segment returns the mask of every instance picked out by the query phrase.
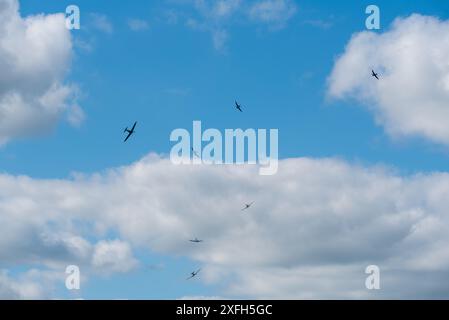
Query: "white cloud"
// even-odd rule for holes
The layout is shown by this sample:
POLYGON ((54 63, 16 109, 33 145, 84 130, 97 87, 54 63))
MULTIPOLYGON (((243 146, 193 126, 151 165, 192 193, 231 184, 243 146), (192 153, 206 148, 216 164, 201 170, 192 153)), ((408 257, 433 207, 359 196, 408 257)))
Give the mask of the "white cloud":
POLYGON ((0 67, 1 71, 0 76, 0 144, 5 143, 11 139, 45 133, 53 128, 62 115, 76 113, 82 116, 82 111, 77 104, 75 86, 63 84, 63 80, 68 70, 72 53, 72 43, 70 33, 65 27, 64 14, 41 15, 29 16, 23 19, 19 14, 19 6, 17 0, 3 0, 0 6, 0 67))
POLYGON ((434 17, 424 16, 415 14, 405 18, 396 19, 390 29, 378 34, 366 31, 354 34, 346 47, 345 51, 338 59, 329 78, 329 86, 328 93, 330 97, 341 99, 352 97, 361 101, 375 114, 377 122, 382 125, 391 136, 396 137, 416 136, 425 138, 434 142, 449 145, 449 127, 446 122, 449 117, 449 63, 447 58, 449 54, 449 20, 441 21, 434 17), (371 69, 377 71, 381 77, 379 81, 371 77, 371 69))
POLYGON ((263 1, 258 1, 253 4, 249 11, 251 19, 262 22, 267 23, 273 23, 280 27, 284 25, 296 12, 297 8, 293 1, 289 0, 261 0, 263 1))
POLYGON ((72 180, 42 180, 0 174, 0 260, 9 267, 30 263, 56 268, 67 262, 84 265, 93 272, 125 272, 137 263, 131 254, 132 249, 144 247, 163 254, 188 256, 202 268, 200 280, 206 284, 219 284, 225 289, 217 294, 232 297, 272 298, 343 298, 398 297, 407 298, 449 297, 447 281, 449 260, 446 247, 449 240, 449 173, 433 173, 402 177, 383 168, 355 166, 338 160, 298 158, 280 161, 277 176, 259 176, 257 166, 175 166, 168 160, 152 155, 128 166, 89 176, 80 176, 72 180), (365 266, 375 264, 381 268, 381 290, 377 292, 365 290, 365 266), (85 239, 90 236, 100 239, 110 230, 116 231, 122 242, 111 241, 92 244, 85 239), (193 237, 204 239, 200 250, 186 240, 193 237), (251 208, 243 213, 240 209, 247 201, 256 201, 251 208))
POLYGON ((85 119, 85 114, 82 108, 77 104, 73 104, 70 109, 69 113, 68 114, 68 122, 73 126, 79 127, 84 121, 85 119))
POLYGON ((95 245, 92 264, 96 268, 101 271, 106 273, 115 272, 127 272, 133 269, 138 265, 137 260, 133 256, 131 248, 128 243, 118 240, 112 241, 101 241, 95 245))
POLYGON ((10 276, 5 270, 0 270, 0 299, 16 300, 23 299, 47 299, 51 297, 51 290, 49 290, 49 286, 51 286, 51 281, 48 280, 55 275, 46 274, 36 270, 31 270, 14 277, 10 276))
POLYGON ((194 1, 195 8, 201 12, 205 16, 210 19, 214 19, 215 20, 220 19, 224 19, 228 18, 238 10, 240 6, 241 2, 240 0, 220 0, 214 1, 198 0, 194 1))
POLYGON ((139 19, 134 18, 128 20, 128 24, 129 28, 133 31, 142 31, 147 30, 149 29, 149 25, 147 21, 139 19))

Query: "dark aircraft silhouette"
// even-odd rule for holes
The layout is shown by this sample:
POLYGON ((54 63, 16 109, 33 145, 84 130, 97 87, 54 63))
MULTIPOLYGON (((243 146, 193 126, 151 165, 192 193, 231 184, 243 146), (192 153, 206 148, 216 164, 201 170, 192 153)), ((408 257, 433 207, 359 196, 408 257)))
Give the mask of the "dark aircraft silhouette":
POLYGON ((196 238, 188 241, 192 242, 197 243, 203 242, 203 240, 200 240, 196 238))
POLYGON ((194 277, 199 273, 201 269, 199 269, 195 272, 196 271, 192 272, 191 271, 191 276, 186 279, 187 280, 188 280, 194 277))
POLYGON ((125 139, 124 141, 125 143, 134 132, 136 130, 134 130, 136 126, 137 122, 138 121, 136 121, 130 131, 127 127, 126 127, 124 131, 125 132, 129 133, 128 134, 125 139))
POLYGON ((243 211, 250 208, 254 202, 254 201, 248 204, 245 204, 245 207, 240 211, 243 211))
POLYGON ((372 76, 376 78, 378 80, 379 80, 378 75, 379 74, 375 73, 372 69, 372 76))
POLYGON ((243 112, 241 108, 241 106, 236 100, 235 103, 235 107, 241 112, 243 112))
POLYGON ((198 154, 193 148, 193 146, 191 149, 195 157, 196 156, 197 158, 201 158, 198 154))

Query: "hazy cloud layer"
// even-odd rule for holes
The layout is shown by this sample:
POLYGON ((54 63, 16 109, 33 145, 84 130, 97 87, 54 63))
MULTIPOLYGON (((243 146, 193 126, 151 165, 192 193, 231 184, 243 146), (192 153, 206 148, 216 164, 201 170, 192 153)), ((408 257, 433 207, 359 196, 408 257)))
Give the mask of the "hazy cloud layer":
POLYGON ((109 19, 106 15, 98 13, 90 13, 90 21, 91 27, 92 27, 97 30, 108 34, 112 34, 114 30, 112 22, 109 19))
POLYGON ((297 12, 297 7, 293 1, 289 0, 260 0, 252 1, 230 0, 218 0, 214 1, 196 0, 191 1, 186 1, 197 11, 197 16, 189 17, 186 22, 187 26, 195 30, 210 32, 214 48, 219 51, 225 50, 227 42, 230 37, 229 29, 232 25, 244 23, 248 21, 254 23, 259 23, 267 26, 271 29, 279 29, 285 26, 288 21, 297 12))
POLYGON ((293 1, 285 0, 262 0, 254 3, 249 10, 249 14, 251 19, 265 23, 273 23, 280 27, 284 25, 296 12, 297 8, 293 1))

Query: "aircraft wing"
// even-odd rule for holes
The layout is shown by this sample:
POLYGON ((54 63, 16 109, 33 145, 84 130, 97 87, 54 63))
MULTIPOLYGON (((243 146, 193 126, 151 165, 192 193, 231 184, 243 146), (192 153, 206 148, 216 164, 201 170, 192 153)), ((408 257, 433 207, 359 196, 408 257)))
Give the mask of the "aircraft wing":
POLYGON ((132 131, 128 131, 127 130, 128 134, 125 139, 124 142, 126 142, 132 134, 132 131))

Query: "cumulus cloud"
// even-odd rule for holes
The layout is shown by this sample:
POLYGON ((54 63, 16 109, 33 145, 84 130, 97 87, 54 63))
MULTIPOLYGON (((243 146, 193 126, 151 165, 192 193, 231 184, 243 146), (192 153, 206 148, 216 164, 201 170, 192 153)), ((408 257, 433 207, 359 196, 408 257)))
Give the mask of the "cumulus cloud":
POLYGON ((35 299, 46 299, 51 298, 51 292, 50 288, 55 277, 55 274, 46 273, 36 270, 31 270, 20 274, 14 277, 8 274, 8 272, 4 270, 0 270, 0 299, 4 300, 35 299))
POLYGON ((99 270, 109 273, 114 272, 127 272, 133 269, 138 265, 137 260, 133 257, 132 250, 129 244, 125 242, 118 240, 112 241, 101 241, 95 245, 95 248, 93 256, 93 266, 99 270))
POLYGON ((375 33, 366 31, 354 34, 347 45, 344 52, 336 61, 329 79, 328 96, 339 99, 354 98, 360 101, 375 114, 377 122, 393 137, 401 137, 416 136, 425 138, 433 142, 449 145, 449 127, 446 122, 449 117, 449 63, 447 59, 449 55, 449 20, 443 21, 437 18, 415 14, 408 17, 396 19, 390 28, 382 33, 375 33), (380 81, 373 81, 370 75, 372 69, 380 73, 380 81))
POLYGON ((26 262, 42 263, 48 266, 68 261, 89 265, 94 271, 126 272, 137 264, 131 253, 134 248, 143 248, 163 254, 187 256, 202 267, 201 280, 206 284, 220 284, 224 291, 216 294, 231 297, 271 298, 407 298, 449 297, 448 281, 449 255, 446 247, 449 240, 449 173, 431 173, 402 177, 385 168, 356 166, 339 160, 299 158, 280 161, 278 173, 272 176, 259 176, 256 166, 202 166, 174 165, 167 159, 152 154, 131 165, 88 176, 81 176, 68 180, 44 180, 0 174, 0 251, 2 263, 11 266, 26 262), (365 267, 372 264, 379 265, 381 272, 381 290, 375 292, 365 289, 365 267), (84 239, 92 237, 101 239, 111 230, 117 233, 121 242, 114 241, 91 243, 84 239), (185 240, 193 237, 205 239, 200 251, 185 240), (255 200, 252 208, 242 213, 242 204, 255 200), (49 236, 51 230, 58 230, 57 235, 49 236))
POLYGON ((0 76, 0 145, 14 138, 31 136, 48 132, 65 113, 70 119, 71 123, 80 122, 83 117, 83 113, 77 102, 76 86, 64 84, 63 81, 69 67, 72 51, 72 43, 70 33, 65 27, 64 14, 38 15, 22 18, 19 13, 19 6, 17 0, 1 0, 0 5, 0 67, 1 71, 0 76))

